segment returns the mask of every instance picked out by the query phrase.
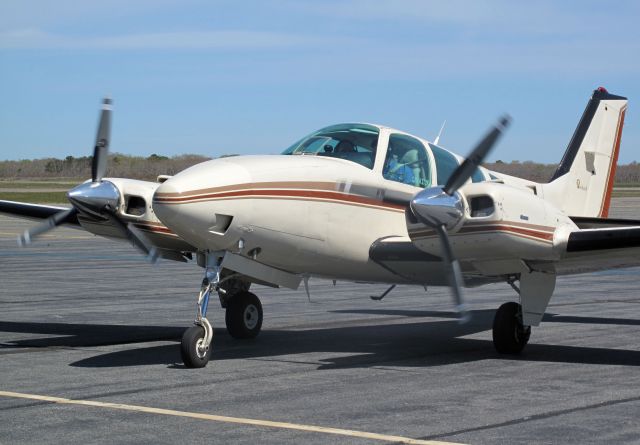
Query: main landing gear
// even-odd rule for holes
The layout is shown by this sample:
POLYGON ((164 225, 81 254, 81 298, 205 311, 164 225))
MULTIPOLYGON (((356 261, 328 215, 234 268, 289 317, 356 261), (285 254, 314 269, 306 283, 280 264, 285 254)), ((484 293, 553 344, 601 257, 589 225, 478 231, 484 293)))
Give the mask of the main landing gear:
POLYGON ((521 352, 528 342, 531 334, 531 327, 523 325, 522 320, 522 306, 515 302, 508 302, 500 306, 495 315, 493 325, 493 341, 495 349, 500 353, 505 354, 517 354, 521 352))
POLYGON ((209 300, 212 292, 217 292, 220 296, 221 303, 226 309, 225 319, 227 330, 232 337, 239 339, 255 338, 261 330, 263 318, 262 304, 256 295, 248 291, 248 284, 231 279, 233 275, 221 278, 222 269, 218 264, 211 267, 207 267, 198 298, 195 325, 187 329, 183 335, 181 343, 181 355, 184 365, 188 368, 200 368, 206 366, 211 356, 211 344, 213 336, 213 327, 206 317, 209 300), (223 282, 233 285, 222 286, 223 282))

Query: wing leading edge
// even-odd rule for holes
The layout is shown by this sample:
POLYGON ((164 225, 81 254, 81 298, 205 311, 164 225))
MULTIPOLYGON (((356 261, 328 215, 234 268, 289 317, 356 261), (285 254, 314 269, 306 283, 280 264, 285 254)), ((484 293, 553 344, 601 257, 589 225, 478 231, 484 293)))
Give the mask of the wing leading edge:
MULTIPOLYGON (((0 200, 0 213, 16 217, 37 221, 46 219, 61 211, 68 210, 66 207, 52 206, 10 201, 0 200)), ((68 217, 63 223, 75 226, 80 226, 76 213, 68 217)))

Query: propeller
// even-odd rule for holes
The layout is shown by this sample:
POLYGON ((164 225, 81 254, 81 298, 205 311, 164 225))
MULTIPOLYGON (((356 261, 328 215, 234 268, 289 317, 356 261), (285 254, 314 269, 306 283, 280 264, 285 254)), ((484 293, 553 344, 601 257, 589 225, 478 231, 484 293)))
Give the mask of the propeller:
POLYGON ((111 98, 103 98, 92 162, 92 180, 81 184, 72 189, 66 195, 72 205, 70 209, 63 210, 51 216, 38 225, 24 231, 18 238, 18 245, 25 246, 30 244, 38 237, 62 224, 73 220, 78 214, 109 221, 122 232, 123 236, 147 256, 148 261, 155 263, 159 256, 156 249, 142 233, 131 224, 124 223, 117 214, 117 209, 121 200, 121 194, 117 187, 111 182, 102 179, 107 168, 110 140, 112 102, 111 98))
POLYGON ((435 230, 440 240, 443 260, 447 268, 449 282, 452 289, 454 302, 459 315, 460 322, 465 324, 470 318, 464 300, 462 289, 465 285, 459 262, 454 256, 449 237, 448 232, 459 224, 464 216, 464 206, 462 197, 458 190, 473 174, 482 163, 510 122, 510 116, 502 116, 480 141, 465 160, 451 175, 444 187, 434 187, 428 188, 416 194, 409 203, 411 211, 418 221, 435 230))
POLYGON ((72 207, 72 208, 58 212, 46 219, 40 224, 24 231, 21 235, 18 236, 18 245, 22 247, 30 244, 36 238, 61 224, 72 220, 78 212, 76 208, 72 207))
POLYGON ((100 117, 92 162, 92 183, 100 182, 106 171, 108 158, 108 154, 110 139, 111 116, 112 110, 112 101, 109 97, 103 99, 103 104, 100 117))

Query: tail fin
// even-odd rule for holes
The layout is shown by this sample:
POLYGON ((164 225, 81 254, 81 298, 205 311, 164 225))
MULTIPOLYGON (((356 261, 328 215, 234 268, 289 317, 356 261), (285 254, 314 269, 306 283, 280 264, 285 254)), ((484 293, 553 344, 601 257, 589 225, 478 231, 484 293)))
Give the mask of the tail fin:
POLYGON ((627 98, 608 93, 606 89, 601 87, 594 91, 582 116, 564 155, 550 182, 544 185, 544 197, 571 216, 599 217, 606 218, 608 214, 625 114, 627 106, 627 98))

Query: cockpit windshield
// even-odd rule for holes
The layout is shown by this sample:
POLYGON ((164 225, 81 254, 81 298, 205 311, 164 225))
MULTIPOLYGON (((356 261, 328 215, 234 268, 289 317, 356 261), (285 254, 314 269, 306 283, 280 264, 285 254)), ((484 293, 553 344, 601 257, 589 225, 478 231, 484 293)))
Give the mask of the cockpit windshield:
POLYGON ((324 128, 298 141, 281 154, 288 155, 313 155, 343 159, 355 162, 368 168, 373 168, 378 141, 379 129, 375 126, 364 124, 341 124, 324 128))

